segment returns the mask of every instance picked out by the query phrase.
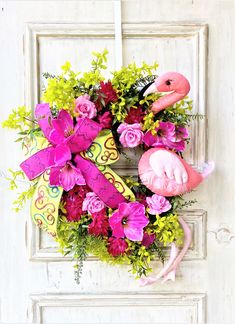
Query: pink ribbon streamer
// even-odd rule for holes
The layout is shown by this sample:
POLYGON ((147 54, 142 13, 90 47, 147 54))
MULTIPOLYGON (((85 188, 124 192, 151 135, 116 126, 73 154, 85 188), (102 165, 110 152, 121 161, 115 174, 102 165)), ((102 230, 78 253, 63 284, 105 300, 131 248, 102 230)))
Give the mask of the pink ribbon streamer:
POLYGON ((118 191, 114 185, 110 183, 104 175, 99 170, 94 163, 89 160, 83 158, 78 154, 75 158, 76 165, 80 169, 88 187, 92 188, 93 192, 95 192, 106 205, 114 209, 118 207, 119 203, 127 201, 126 200, 123 195, 118 191))
POLYGON ((154 277, 141 278, 140 281, 140 286, 144 286, 152 284, 156 282, 163 277, 162 283, 163 283, 168 280, 170 280, 174 281, 175 277, 176 271, 181 261, 188 250, 190 246, 192 239, 192 235, 191 230, 187 224, 182 217, 179 217, 179 222, 181 225, 183 229, 184 233, 184 245, 182 249, 178 255, 178 249, 174 243, 171 244, 171 249, 170 256, 168 261, 161 271, 154 277))

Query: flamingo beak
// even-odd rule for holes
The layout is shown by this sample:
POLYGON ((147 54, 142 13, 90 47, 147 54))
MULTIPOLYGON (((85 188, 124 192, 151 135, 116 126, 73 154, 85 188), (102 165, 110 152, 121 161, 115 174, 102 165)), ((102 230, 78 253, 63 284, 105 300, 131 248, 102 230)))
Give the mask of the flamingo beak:
POLYGON ((151 84, 145 91, 143 95, 144 97, 148 95, 149 94, 158 92, 155 82, 151 84))

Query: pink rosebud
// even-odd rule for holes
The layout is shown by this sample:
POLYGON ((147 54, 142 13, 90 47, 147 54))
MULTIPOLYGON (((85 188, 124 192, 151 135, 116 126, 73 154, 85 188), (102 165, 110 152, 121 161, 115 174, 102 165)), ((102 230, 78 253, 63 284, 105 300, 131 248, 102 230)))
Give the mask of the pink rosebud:
POLYGON ((123 123, 118 127, 117 131, 120 135, 121 133, 120 140, 120 141, 124 148, 125 147, 130 147, 132 148, 137 146, 141 144, 142 142, 143 137, 143 133, 141 130, 141 125, 138 123, 131 124, 123 123))
POLYGON ((126 251, 128 247, 128 245, 126 241, 120 238, 118 238, 110 237, 108 240, 108 251, 112 256, 116 257, 120 255, 123 255, 126 251))
POLYGON ((100 199, 94 192, 90 192, 86 194, 86 197, 83 202, 82 209, 83 211, 87 211, 91 214, 97 213, 98 212, 105 208, 105 204, 100 199))
POLYGON ((160 214, 167 211, 171 209, 171 205, 169 201, 163 196, 162 196, 155 194, 151 196, 153 197, 147 197, 146 199, 149 209, 149 213, 154 215, 155 214, 160 214))
POLYGON ((91 101, 90 100, 90 96, 87 94, 80 96, 75 100, 75 111, 78 115, 77 119, 86 117, 91 119, 97 116, 97 110, 95 104, 91 101))

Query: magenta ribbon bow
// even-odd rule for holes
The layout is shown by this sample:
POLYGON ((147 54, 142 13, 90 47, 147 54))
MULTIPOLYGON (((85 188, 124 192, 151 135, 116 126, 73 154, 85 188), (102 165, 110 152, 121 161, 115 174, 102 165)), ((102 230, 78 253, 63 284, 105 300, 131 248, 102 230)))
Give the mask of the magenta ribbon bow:
MULTIPOLYGON (((109 207, 114 209, 118 207, 119 203, 127 201, 124 197, 116 188, 101 172, 94 163, 89 160, 84 159, 79 153, 87 150, 97 136, 101 129, 99 124, 87 118, 79 118, 74 128, 73 120, 69 113, 64 110, 60 111, 57 118, 53 118, 50 109, 49 104, 37 104, 35 111, 35 116, 44 135, 52 145, 39 151, 31 156, 19 165, 30 180, 36 178, 50 168, 51 172, 50 179, 50 185, 56 185, 58 178, 61 174, 61 170, 67 168, 67 172, 73 173, 75 178, 74 184, 78 184, 82 185, 87 184, 93 192, 97 194, 102 201, 109 207), (72 154, 75 154, 75 161, 77 168, 69 161, 72 159, 72 154)), ((66 190, 71 190, 71 180, 66 181, 66 190)))

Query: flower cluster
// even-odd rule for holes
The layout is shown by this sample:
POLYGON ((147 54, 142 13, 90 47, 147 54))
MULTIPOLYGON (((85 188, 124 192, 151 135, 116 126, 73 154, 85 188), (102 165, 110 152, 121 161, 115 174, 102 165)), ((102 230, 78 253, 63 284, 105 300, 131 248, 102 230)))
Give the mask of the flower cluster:
MULTIPOLYGON (((172 105, 168 107, 167 112, 152 114, 151 107, 158 98, 155 94, 143 97, 140 92, 139 82, 152 83, 157 64, 150 66, 145 63, 140 67, 133 64, 114 72, 112 79, 105 81, 101 71, 105 66, 107 52, 95 53, 91 70, 81 75, 72 71, 69 63, 64 64, 62 75, 49 77, 43 98, 46 103, 36 107, 34 124, 39 123, 35 129, 21 117, 17 120, 17 111, 4 123, 9 127, 21 130, 23 146, 27 146, 26 139, 39 136, 45 138, 50 145, 44 149, 45 169, 41 170, 43 163, 32 169, 36 172, 41 171, 34 178, 46 172, 49 176, 48 190, 59 187, 63 191, 58 214, 58 224, 56 239, 64 253, 73 253, 79 264, 87 253, 92 253, 103 260, 114 263, 129 263, 133 268, 133 272, 139 277, 151 271, 150 261, 157 256, 162 260, 164 259, 164 246, 174 242, 182 242, 183 232, 179 225, 176 209, 179 205, 180 197, 166 197, 150 191, 141 182, 118 177, 118 186, 115 188, 115 176, 109 172, 107 181, 102 163, 111 159, 114 149, 125 157, 122 148, 140 148, 143 152, 152 147, 163 147, 179 155, 183 152, 189 137, 187 127, 189 120, 186 109, 191 107, 190 101, 179 102, 177 109, 172 105), (107 143, 100 145, 97 139, 100 133, 108 130, 113 134, 113 151, 109 152, 107 143), (99 147, 106 149, 101 165, 97 162, 101 151, 96 154, 94 143, 99 147), (132 193, 124 196, 122 189, 132 193), (113 201, 109 197, 112 193, 116 197, 113 201)), ((19 114, 23 115, 21 106, 19 114)))

